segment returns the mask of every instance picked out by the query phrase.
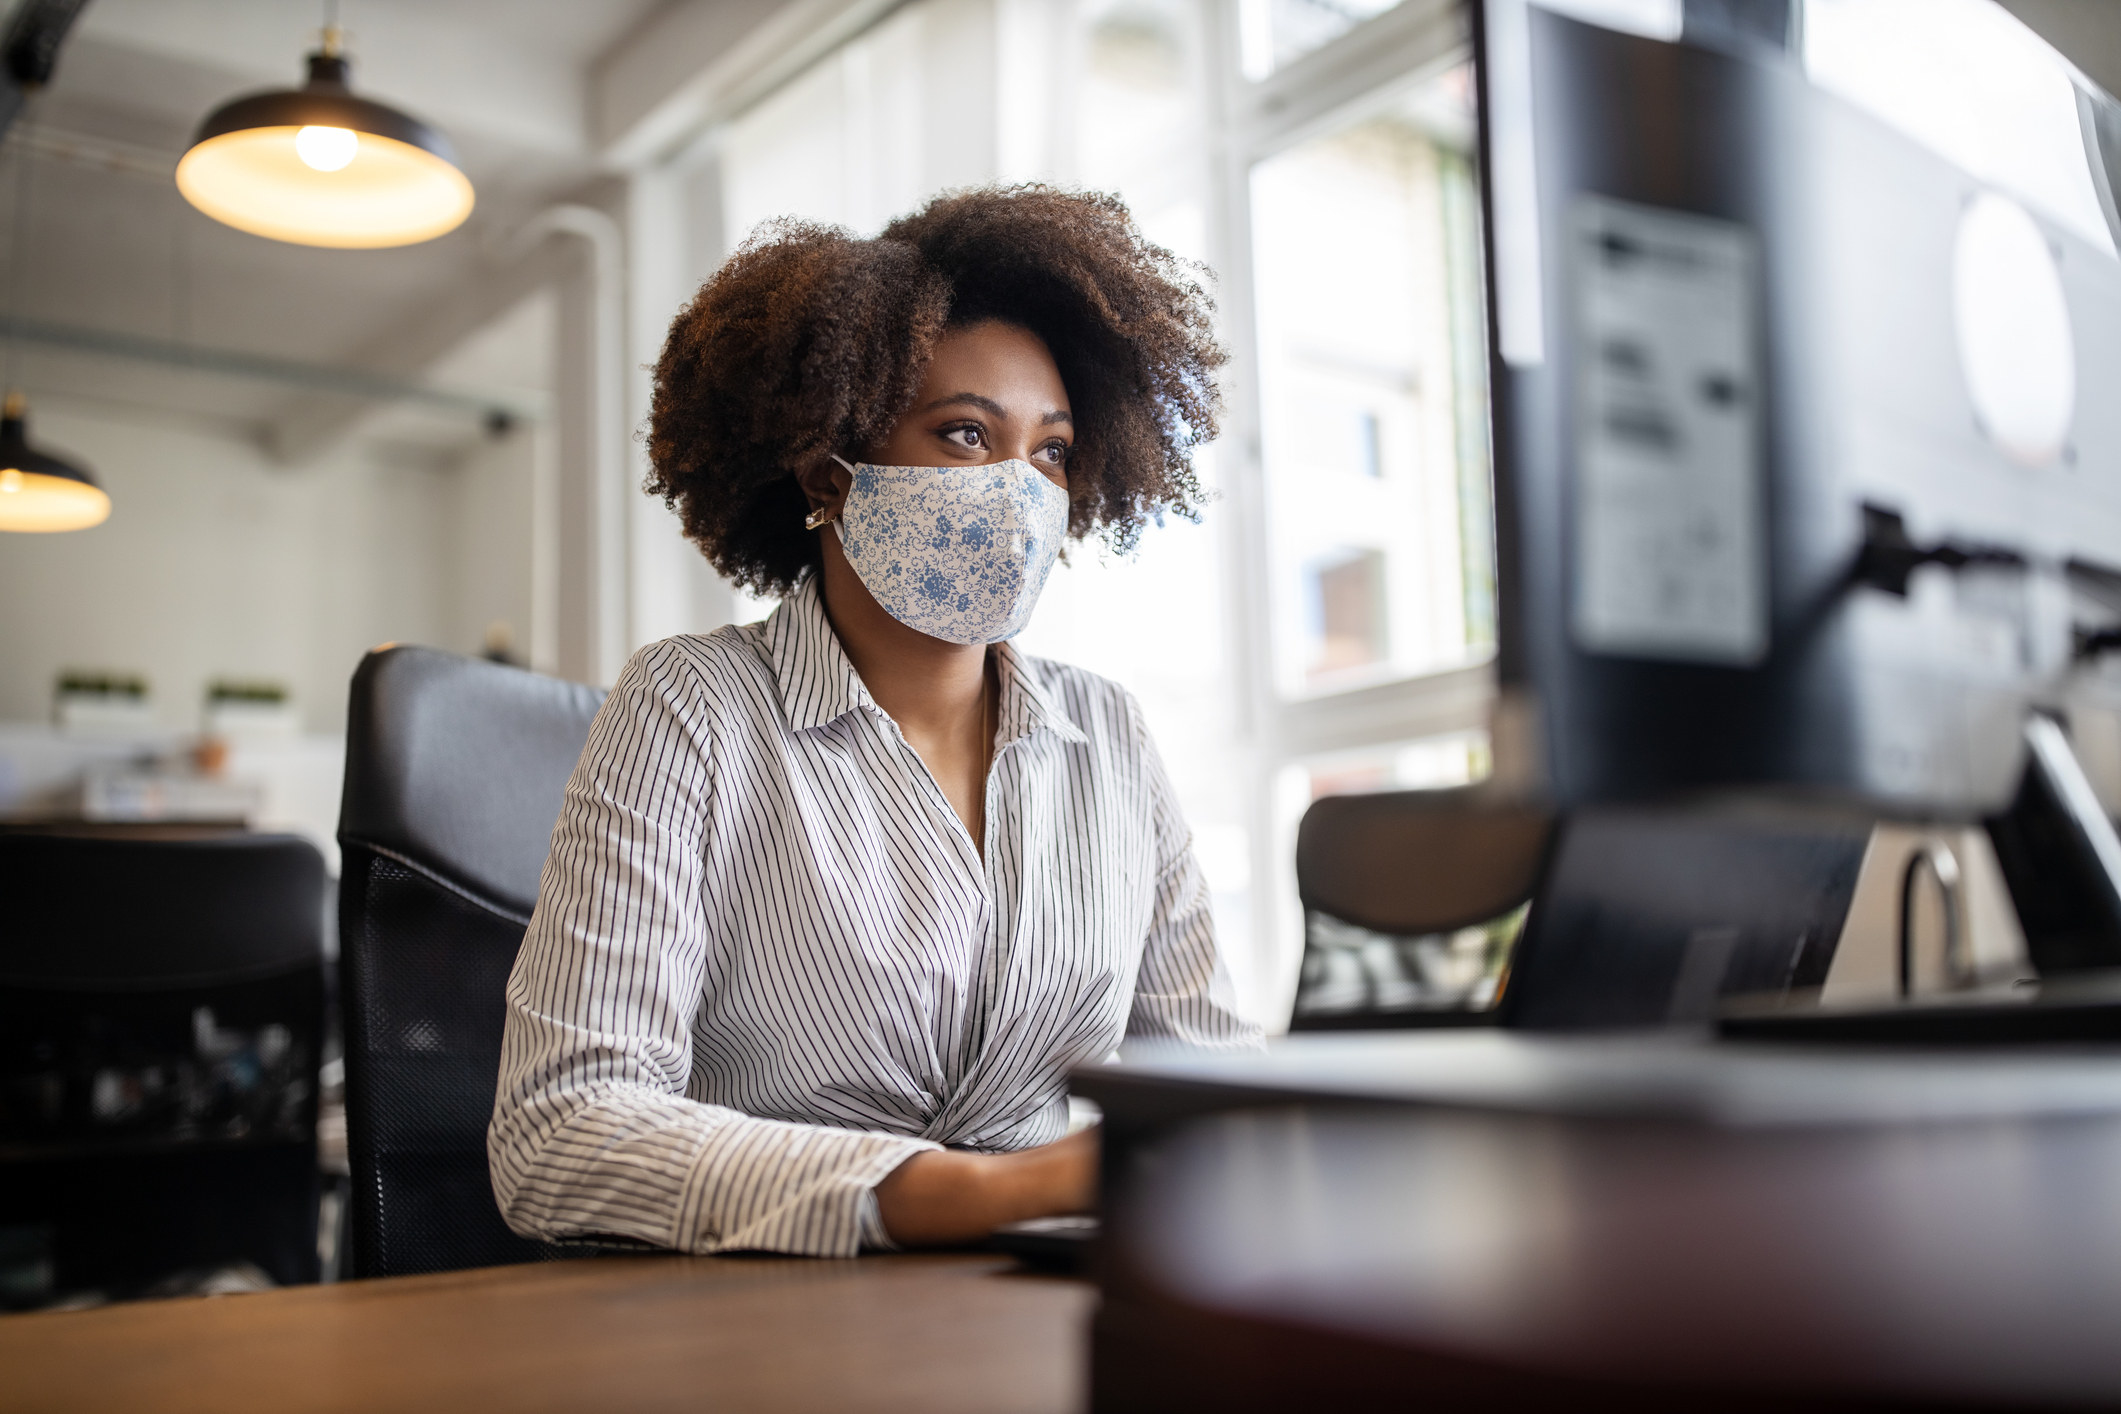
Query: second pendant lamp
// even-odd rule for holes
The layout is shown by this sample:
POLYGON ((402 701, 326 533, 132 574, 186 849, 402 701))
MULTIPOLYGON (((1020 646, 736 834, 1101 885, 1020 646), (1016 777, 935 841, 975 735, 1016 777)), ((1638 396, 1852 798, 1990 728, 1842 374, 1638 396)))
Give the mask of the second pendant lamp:
POLYGON ((90 528, 103 522, 110 514, 111 500, 87 469, 61 457, 28 445, 25 400, 19 392, 9 391, 0 414, 0 532, 59 532, 90 528))
POLYGON ((267 91, 232 100, 206 117, 176 170, 177 186, 190 203, 216 220, 254 234, 291 243, 338 248, 379 248, 417 243, 445 234, 464 222, 474 204, 474 191, 443 134, 397 109, 352 94, 339 30, 327 26, 320 49, 309 57, 309 81, 300 89, 267 91))

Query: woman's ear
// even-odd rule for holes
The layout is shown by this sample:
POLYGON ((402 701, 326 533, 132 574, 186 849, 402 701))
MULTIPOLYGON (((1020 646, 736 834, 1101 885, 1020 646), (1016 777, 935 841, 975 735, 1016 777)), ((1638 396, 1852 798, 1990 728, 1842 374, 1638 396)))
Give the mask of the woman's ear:
POLYGON ((851 484, 851 474, 836 460, 827 455, 807 464, 797 476, 798 483, 813 514, 824 512, 826 519, 837 518, 851 484))

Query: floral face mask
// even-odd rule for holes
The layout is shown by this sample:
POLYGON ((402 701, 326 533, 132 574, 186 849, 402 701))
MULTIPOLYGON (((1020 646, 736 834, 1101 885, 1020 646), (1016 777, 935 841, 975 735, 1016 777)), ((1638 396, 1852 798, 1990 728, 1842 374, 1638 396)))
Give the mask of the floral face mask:
POLYGON ((979 466, 893 467, 849 463, 835 456, 854 478, 836 527, 848 561, 876 601, 897 620, 932 637, 963 644, 993 643, 1013 637, 1026 625, 1059 552, 1068 524, 1070 502, 1065 491, 1021 458, 979 466))

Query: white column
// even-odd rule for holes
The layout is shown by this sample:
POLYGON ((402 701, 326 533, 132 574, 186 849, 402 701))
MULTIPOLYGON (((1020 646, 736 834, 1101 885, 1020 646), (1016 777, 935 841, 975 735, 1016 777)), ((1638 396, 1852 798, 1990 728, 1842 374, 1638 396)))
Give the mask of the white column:
POLYGON ((596 303, 593 277, 586 260, 559 283, 555 380, 556 465, 555 470, 555 667, 560 676, 592 682, 597 676, 597 434, 595 345, 596 303))
POLYGON ((624 254, 621 231, 609 215, 593 207, 569 205, 548 209, 526 227, 526 235, 579 239, 585 256, 559 283, 555 370, 557 463, 555 479, 556 544, 556 669, 561 676, 598 684, 614 682, 628 654, 627 494, 624 407, 624 254))

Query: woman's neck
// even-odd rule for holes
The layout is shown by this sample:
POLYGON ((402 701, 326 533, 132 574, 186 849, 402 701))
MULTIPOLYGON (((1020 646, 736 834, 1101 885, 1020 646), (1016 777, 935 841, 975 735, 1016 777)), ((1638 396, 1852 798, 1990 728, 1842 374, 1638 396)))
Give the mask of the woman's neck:
POLYGON ((846 560, 833 533, 822 535, 821 592, 826 615, 848 657, 872 697, 925 758, 932 747, 959 746, 969 735, 982 753, 992 744, 977 738, 987 727, 987 646, 955 644, 926 635, 896 620, 877 603, 846 560))

